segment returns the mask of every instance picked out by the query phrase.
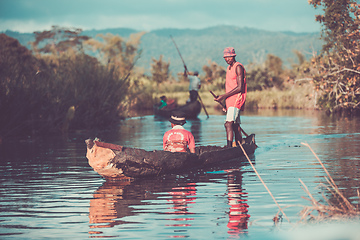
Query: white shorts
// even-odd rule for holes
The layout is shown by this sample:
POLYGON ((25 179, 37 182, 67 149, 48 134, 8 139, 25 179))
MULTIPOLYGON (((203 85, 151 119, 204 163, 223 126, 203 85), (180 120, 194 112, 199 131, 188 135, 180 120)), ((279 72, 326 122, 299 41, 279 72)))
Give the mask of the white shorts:
POLYGON ((233 107, 229 107, 227 111, 226 118, 225 122, 234 122, 239 124, 241 123, 240 118, 240 109, 233 107))

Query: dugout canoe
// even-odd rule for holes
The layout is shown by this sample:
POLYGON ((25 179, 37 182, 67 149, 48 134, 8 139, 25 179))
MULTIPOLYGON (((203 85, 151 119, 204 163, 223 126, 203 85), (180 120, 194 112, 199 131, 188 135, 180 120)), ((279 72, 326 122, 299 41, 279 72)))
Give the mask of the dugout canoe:
MULTIPOLYGON (((241 161, 247 161, 241 148, 237 147, 228 148, 217 146, 202 146, 196 147, 196 153, 180 152, 171 152, 159 150, 147 151, 143 149, 131 148, 90 139, 86 139, 87 151, 86 156, 89 164, 97 173, 107 179, 113 179, 136 178, 156 176, 164 174, 179 173, 189 171, 192 169, 199 169, 211 166, 215 166, 231 160, 238 159, 241 161)), ((252 155, 257 147, 255 143, 255 135, 252 134, 245 138, 245 143, 242 145, 247 155, 252 155)))
POLYGON ((202 107, 200 102, 199 101, 195 101, 184 105, 180 106, 173 109, 158 109, 158 107, 156 106, 154 106, 154 114, 158 116, 169 118, 170 117, 172 112, 175 111, 180 111, 184 112, 186 119, 196 119, 200 113, 202 107))

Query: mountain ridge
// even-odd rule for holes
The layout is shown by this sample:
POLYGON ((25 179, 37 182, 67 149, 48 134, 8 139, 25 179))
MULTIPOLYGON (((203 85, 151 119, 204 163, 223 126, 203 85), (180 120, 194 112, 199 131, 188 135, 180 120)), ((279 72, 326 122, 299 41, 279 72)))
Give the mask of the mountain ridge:
MULTIPOLYGON (((296 62, 296 55, 292 52, 295 50, 302 52, 308 60, 313 53, 321 50, 323 42, 320 38, 320 32, 298 33, 288 31, 284 32, 277 32, 245 27, 239 27, 227 25, 221 25, 200 29, 184 29, 170 28, 158 29, 146 32, 142 37, 139 49, 142 49, 142 55, 135 66, 143 68, 146 74, 150 74, 152 59, 159 59, 160 55, 163 55, 163 61, 170 62, 170 69, 173 75, 183 71, 183 64, 175 46, 170 37, 173 37, 189 70, 202 72, 202 66, 208 65, 209 61, 213 61, 222 66, 227 67, 222 55, 225 47, 231 46, 235 48, 237 55, 236 59, 244 64, 255 63, 261 64, 266 58, 267 54, 272 54, 281 58, 285 66, 289 67, 292 62, 296 62)), ((126 39, 132 34, 142 32, 137 30, 128 28, 110 28, 112 29, 85 30, 81 33, 90 37, 94 37, 98 34, 104 34, 109 33, 120 36, 126 39)), ((31 33, 20 33, 7 30, 4 33, 19 40, 22 45, 29 47, 28 41, 34 41, 34 35, 31 33)))

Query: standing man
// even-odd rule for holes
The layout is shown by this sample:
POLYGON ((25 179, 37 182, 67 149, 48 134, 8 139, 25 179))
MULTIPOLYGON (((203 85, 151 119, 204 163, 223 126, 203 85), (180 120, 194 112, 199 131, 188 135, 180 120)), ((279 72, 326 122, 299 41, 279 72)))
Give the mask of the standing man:
POLYGON ((201 87, 201 82, 198 76, 198 71, 196 71, 191 75, 188 76, 186 67, 185 66, 184 74, 185 78, 188 78, 189 80, 189 92, 190 96, 188 100, 187 99, 187 103, 196 101, 198 97, 198 92, 201 87))
POLYGON ((163 137, 163 147, 164 151, 177 152, 187 152, 187 147, 188 147, 191 153, 195 153, 195 142, 194 137, 191 132, 186 130, 183 126, 186 122, 184 113, 179 111, 174 111, 169 119, 170 120, 172 129, 166 132, 163 137))
POLYGON ((235 132, 235 138, 236 144, 244 142, 241 135, 240 120, 240 111, 244 111, 244 105, 246 98, 247 91, 246 76, 246 72, 244 66, 240 63, 235 60, 235 56, 236 56, 234 48, 230 47, 224 48, 224 59, 229 66, 227 67, 225 89, 226 93, 213 99, 218 102, 222 102, 225 98, 226 106, 226 112, 227 112, 225 124, 224 125, 226 130, 227 140, 227 146, 232 147, 233 138, 235 132))

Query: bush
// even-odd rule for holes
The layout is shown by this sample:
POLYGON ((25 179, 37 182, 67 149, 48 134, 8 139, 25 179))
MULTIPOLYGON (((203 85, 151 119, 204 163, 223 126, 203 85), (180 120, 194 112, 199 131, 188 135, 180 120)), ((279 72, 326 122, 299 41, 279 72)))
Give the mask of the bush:
POLYGON ((70 128, 75 129, 88 129, 92 128, 101 129, 106 128, 117 123, 125 113, 126 109, 123 101, 126 96, 129 84, 126 78, 122 78, 113 68, 101 65, 96 59, 81 52, 68 51, 58 55, 44 55, 36 58, 16 40, 1 34, 0 39, 1 43, 0 52, 0 125, 0 136, 4 137, 18 135, 66 131, 70 128))

